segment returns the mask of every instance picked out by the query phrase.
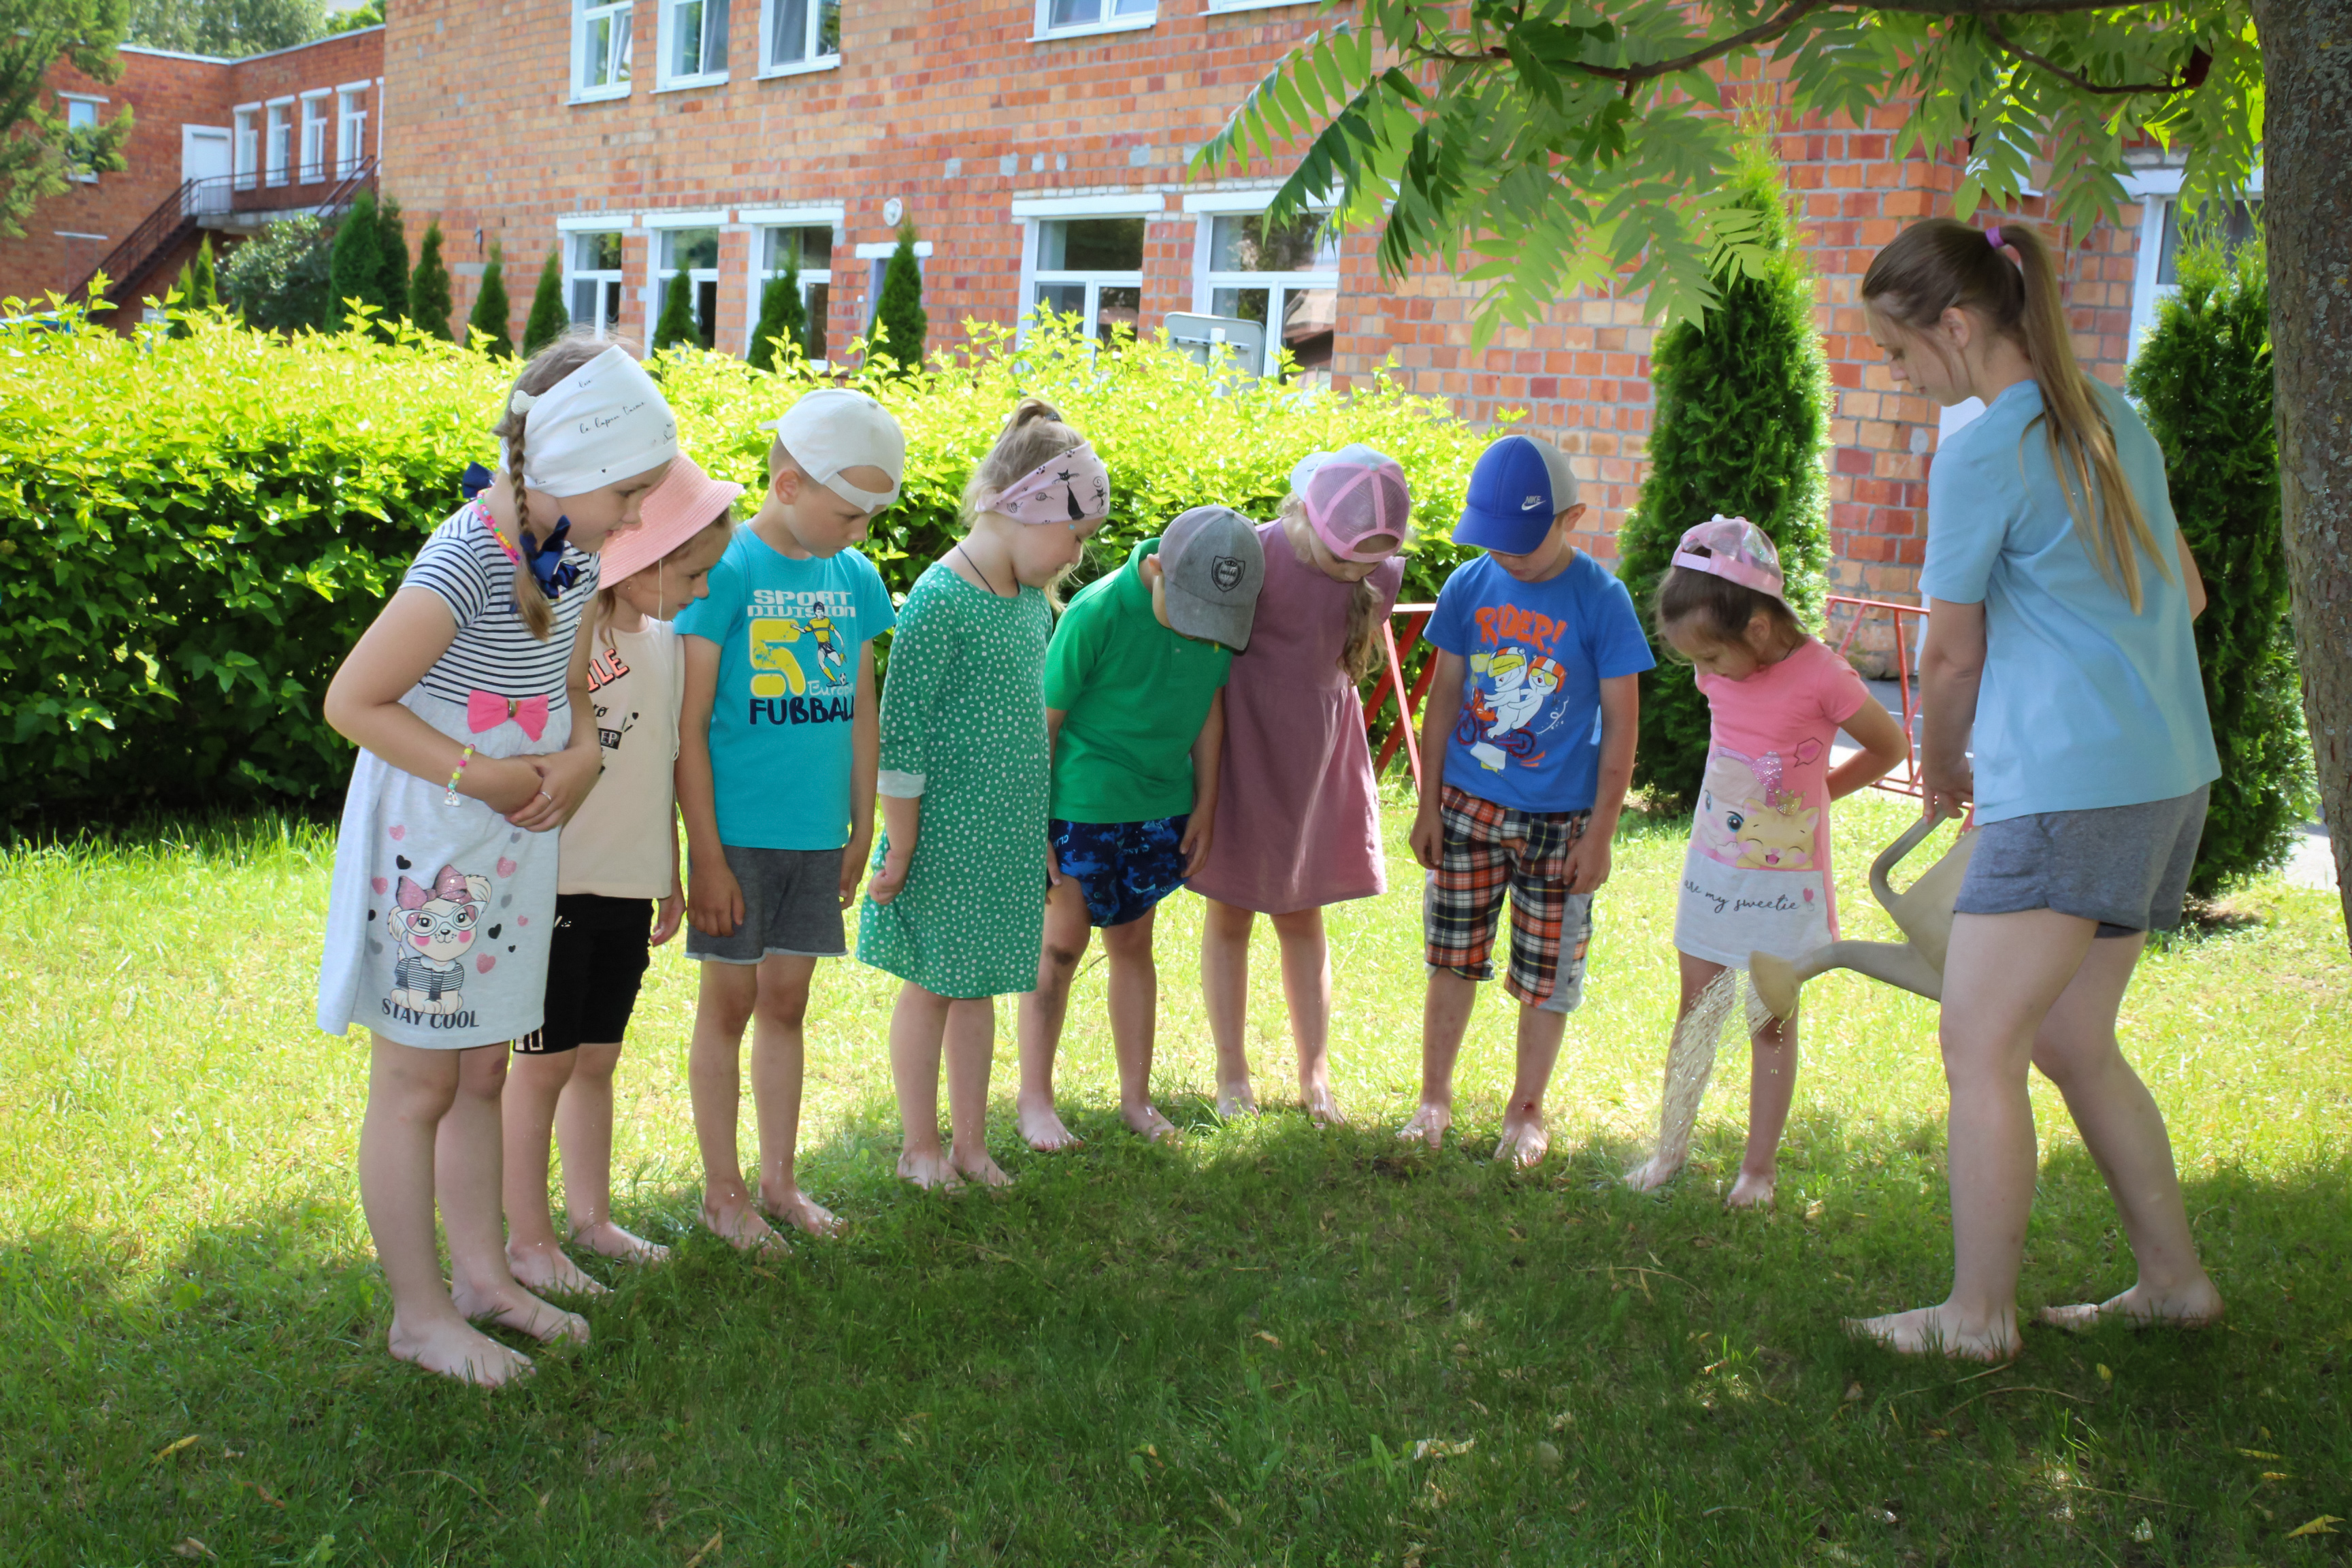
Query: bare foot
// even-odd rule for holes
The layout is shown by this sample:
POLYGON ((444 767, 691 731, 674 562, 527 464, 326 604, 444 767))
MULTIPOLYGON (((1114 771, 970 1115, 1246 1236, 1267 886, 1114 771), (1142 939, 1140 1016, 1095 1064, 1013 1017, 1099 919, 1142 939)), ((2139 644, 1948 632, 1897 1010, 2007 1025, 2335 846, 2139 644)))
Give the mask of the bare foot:
POLYGON ((1178 1136, 1178 1129, 1148 1100, 1139 1107, 1122 1107, 1122 1117, 1131 1131, 1150 1141, 1172 1140, 1178 1136))
POLYGON ((714 1205, 707 1200, 700 1209, 700 1220, 704 1227, 742 1253, 787 1255, 792 1249, 787 1240, 772 1228, 747 1199, 735 1199, 714 1205))
POLYGON ((1433 1152, 1440 1147, 1444 1134, 1451 1125, 1451 1110, 1449 1106, 1424 1100, 1397 1135, 1403 1141, 1423 1140, 1433 1152))
POLYGON ((509 1270, 516 1281, 530 1291, 573 1295, 601 1295, 609 1293, 608 1289, 579 1268, 558 1246, 551 1242, 531 1244, 518 1247, 510 1239, 506 1249, 509 1270))
POLYGON ((1671 1156, 1662 1152, 1654 1154, 1642 1165, 1627 1172, 1622 1178, 1625 1184, 1633 1191, 1645 1193, 1654 1191, 1665 1185, 1679 1173, 1685 1163, 1684 1157, 1671 1156))
POLYGON ((1507 1121, 1494 1156, 1496 1163, 1508 1163, 1517 1169, 1527 1169, 1541 1162, 1549 1152, 1549 1131, 1538 1120, 1515 1123, 1507 1121))
POLYGON ((1066 1128, 1050 1100, 1034 1106, 1024 1099, 1016 1107, 1016 1129, 1032 1149, 1040 1152, 1056 1152, 1079 1145, 1084 1141, 1066 1128))
POLYGON ((795 1184, 787 1190, 774 1193, 763 1183, 761 1194, 760 1209, 769 1219, 784 1221, 812 1237, 828 1237, 840 1233, 844 1223, 834 1214, 811 1199, 795 1184))
POLYGON ((2201 1328, 2219 1321, 2226 1313, 2224 1303, 2209 1279, 2200 1277, 2194 1286, 2162 1294, 2139 1285, 2102 1303, 2084 1303, 2043 1308, 2036 1316, 2040 1321, 2069 1331, 2086 1330, 2111 1317, 2141 1327, 2201 1328))
POLYGON ((963 1184, 955 1168, 943 1153, 935 1152, 919 1155, 903 1152, 897 1167, 897 1174, 926 1190, 950 1192, 959 1189, 963 1184))
POLYGON ((1724 1202, 1727 1209, 1769 1209, 1773 1206, 1777 1178, 1773 1175, 1759 1176, 1743 1170, 1724 1202))
POLYGON ((1347 1124, 1348 1120, 1327 1082, 1302 1086, 1301 1098, 1302 1106, 1314 1126, 1320 1127, 1347 1124))
POLYGON ((1987 1325, 1971 1325, 1961 1321, 1947 1304, 1863 1320, 1844 1320, 1844 1327, 1851 1332, 1862 1334, 1899 1353, 1913 1355, 1939 1355, 1999 1364, 2013 1359, 2022 1349, 2012 1318, 1987 1325))
POLYGON ((666 1246, 650 1242, 608 1220, 572 1230, 572 1239, 599 1256, 630 1263, 655 1264, 667 1261, 670 1249, 666 1246))
POLYGON ((460 1382, 484 1386, 499 1386, 535 1370, 530 1358, 494 1341, 461 1319, 435 1320, 420 1329, 412 1327, 396 1311, 386 1341, 392 1356, 460 1382))
POLYGON ((1001 1168, 983 1149, 975 1154, 968 1155, 950 1152, 950 1163, 955 1171, 964 1177, 992 1187, 1003 1187, 1011 1184, 1013 1178, 1001 1168))
POLYGON ((1246 1079, 1235 1084, 1221 1085, 1217 1094, 1216 1113, 1221 1119, 1231 1119, 1259 1114, 1251 1086, 1246 1079))
POLYGON ((549 1343, 568 1340, 583 1345, 590 1341, 589 1326, 583 1318, 555 1307, 510 1280, 481 1291, 462 1283, 453 1283, 452 1299, 460 1316, 471 1321, 489 1321, 549 1343))

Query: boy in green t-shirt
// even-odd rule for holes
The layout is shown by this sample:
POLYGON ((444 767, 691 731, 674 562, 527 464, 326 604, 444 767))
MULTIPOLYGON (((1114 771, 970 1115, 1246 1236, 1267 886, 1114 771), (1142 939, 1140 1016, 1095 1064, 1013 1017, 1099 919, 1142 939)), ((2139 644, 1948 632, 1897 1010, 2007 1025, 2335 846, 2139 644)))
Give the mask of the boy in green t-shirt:
POLYGON ((1160 539, 1142 541, 1123 568, 1080 591, 1062 616, 1047 649, 1044 690, 1053 753, 1049 838, 1054 865, 1036 988, 1021 999, 1018 1128, 1033 1148, 1047 1152, 1076 1143, 1054 1108, 1053 1067, 1074 975, 1095 926, 1105 930, 1112 1030, 1126 1122, 1152 1139, 1175 1131, 1148 1098, 1155 1026, 1157 976, 1152 952, 1152 910, 1201 866, 1210 850, 1223 733, 1223 694, 1234 654, 1246 647, 1265 565, 1255 527, 1230 508, 1197 507, 1178 516, 1160 539))

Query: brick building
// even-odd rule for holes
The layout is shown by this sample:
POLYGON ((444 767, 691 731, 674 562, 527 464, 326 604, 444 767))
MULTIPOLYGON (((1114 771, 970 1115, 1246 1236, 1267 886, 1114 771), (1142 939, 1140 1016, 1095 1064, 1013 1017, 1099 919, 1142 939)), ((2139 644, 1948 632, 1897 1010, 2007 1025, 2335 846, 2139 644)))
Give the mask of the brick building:
MULTIPOLYGON (((372 179, 381 148, 383 28, 376 26, 235 60, 125 46, 120 52, 123 71, 112 83, 95 82, 61 59, 47 75, 53 100, 74 123, 110 122, 127 106, 134 112, 124 170, 80 175, 66 194, 42 202, 27 220, 24 237, 0 237, 0 295, 37 300, 49 291, 69 296, 103 263, 113 282, 112 298, 131 301, 164 291, 209 231, 217 252, 274 218, 330 205, 356 182, 372 179)), ((115 311, 111 323, 126 331, 141 313, 134 308, 115 311)))

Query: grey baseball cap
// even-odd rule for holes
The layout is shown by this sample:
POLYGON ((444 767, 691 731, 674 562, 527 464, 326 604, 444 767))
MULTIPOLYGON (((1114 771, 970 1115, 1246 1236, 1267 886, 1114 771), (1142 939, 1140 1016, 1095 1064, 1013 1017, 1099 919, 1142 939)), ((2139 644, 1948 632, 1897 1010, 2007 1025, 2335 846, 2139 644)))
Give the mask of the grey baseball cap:
POLYGON ((1168 616, 1173 629, 1184 636, 1215 642, 1238 652, 1246 649, 1265 572, 1263 550, 1254 523, 1237 512, 1221 505, 1190 508, 1171 521, 1164 531, 1158 554, 1162 565, 1168 616))

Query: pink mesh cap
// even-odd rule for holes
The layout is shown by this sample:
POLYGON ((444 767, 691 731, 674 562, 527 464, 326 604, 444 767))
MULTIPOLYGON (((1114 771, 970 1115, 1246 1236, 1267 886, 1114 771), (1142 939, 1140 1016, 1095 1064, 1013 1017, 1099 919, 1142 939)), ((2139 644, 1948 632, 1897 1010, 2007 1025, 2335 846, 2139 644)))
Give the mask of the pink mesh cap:
POLYGON ((1706 522, 1692 527, 1681 538, 1672 560, 1673 565, 1722 577, 1785 602, 1783 576, 1775 546, 1762 531, 1745 518, 1727 518, 1718 513, 1706 522))
POLYGON ((1360 542, 1384 534, 1401 544, 1407 536, 1412 497, 1403 471, 1395 460, 1362 444, 1351 444, 1335 452, 1311 454, 1294 468, 1289 479, 1292 489, 1301 497, 1310 527, 1337 558, 1356 562, 1380 562, 1394 552, 1396 545, 1364 550, 1360 542))

